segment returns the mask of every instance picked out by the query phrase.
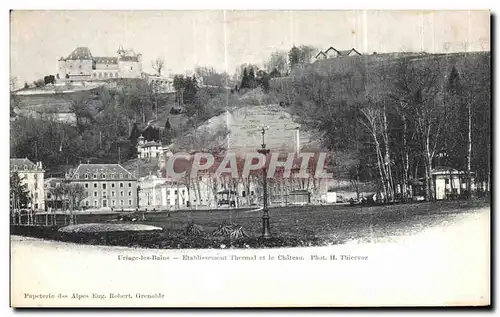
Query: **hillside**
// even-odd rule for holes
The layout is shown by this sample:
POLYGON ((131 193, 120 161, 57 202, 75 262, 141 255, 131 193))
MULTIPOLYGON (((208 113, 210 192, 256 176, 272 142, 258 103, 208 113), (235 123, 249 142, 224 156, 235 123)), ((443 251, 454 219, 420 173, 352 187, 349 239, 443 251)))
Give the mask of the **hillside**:
MULTIPOLYGON (((423 65, 431 59, 437 59, 444 69, 448 70, 452 65, 456 65, 459 69, 469 67, 484 58, 489 58, 491 52, 484 52, 466 52, 447 54, 407 53, 398 53, 366 55, 335 58, 315 61, 314 63, 295 68, 288 77, 273 78, 270 82, 270 86, 272 90, 282 93, 288 98, 291 91, 293 82, 312 75, 313 74, 323 76, 340 76, 357 72, 364 72, 374 74, 378 73, 388 66, 393 65, 404 59, 410 60, 423 65)), ((443 72, 443 76, 447 75, 443 72)))
POLYGON ((176 144, 179 149, 191 151, 217 146, 234 151, 252 151, 261 148, 262 140, 261 130, 263 126, 267 127, 265 138, 266 148, 276 151, 296 152, 296 128, 299 127, 300 149, 316 149, 318 145, 317 138, 313 137, 310 132, 300 130, 300 124, 296 123, 287 109, 281 107, 259 88, 247 92, 241 95, 229 95, 227 103, 223 104, 220 113, 212 117, 204 122, 193 131, 178 139, 176 144))

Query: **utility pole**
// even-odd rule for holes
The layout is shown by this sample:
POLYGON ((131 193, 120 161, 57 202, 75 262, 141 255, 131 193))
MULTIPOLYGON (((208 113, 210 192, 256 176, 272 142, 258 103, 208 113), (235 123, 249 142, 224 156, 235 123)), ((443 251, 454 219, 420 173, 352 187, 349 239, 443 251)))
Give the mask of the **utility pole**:
MULTIPOLYGON (((267 170, 264 163, 263 172, 263 214, 262 218, 263 222, 262 235, 263 238, 271 238, 270 227, 268 208, 267 185, 267 170)), ((266 149, 265 138, 265 133, 266 127, 262 127, 262 145, 261 143, 262 148, 258 150, 258 153, 263 154, 267 160, 267 156, 271 150, 266 149)))

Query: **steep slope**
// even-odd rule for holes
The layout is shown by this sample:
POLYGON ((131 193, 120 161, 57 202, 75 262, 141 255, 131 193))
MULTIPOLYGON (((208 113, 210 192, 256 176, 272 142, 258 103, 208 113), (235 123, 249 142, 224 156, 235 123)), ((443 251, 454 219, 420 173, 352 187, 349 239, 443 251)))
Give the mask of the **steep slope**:
MULTIPOLYGON (((198 128, 196 132, 214 133, 221 128, 227 128, 229 133, 225 139, 219 141, 222 147, 227 148, 231 151, 252 151, 261 148, 262 140, 261 128, 266 127, 265 141, 266 147, 274 151, 278 151, 295 152, 297 147, 296 137, 297 133, 296 128, 299 127, 299 134, 300 140, 299 145, 301 149, 318 147, 318 139, 313 137, 308 131, 300 131, 300 124, 296 123, 288 112, 283 108, 276 104, 270 104, 268 105, 251 105, 230 109, 217 116, 211 118, 198 128)), ((188 150, 200 150, 195 148, 191 148, 188 150)))

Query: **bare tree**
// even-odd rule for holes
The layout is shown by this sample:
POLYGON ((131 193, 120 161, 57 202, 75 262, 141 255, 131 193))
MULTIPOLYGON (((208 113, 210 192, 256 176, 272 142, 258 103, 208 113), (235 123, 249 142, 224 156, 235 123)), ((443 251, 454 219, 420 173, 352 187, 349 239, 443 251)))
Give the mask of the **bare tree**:
POLYGON ((164 67, 164 60, 162 58, 158 57, 155 61, 152 61, 152 67, 156 72, 158 76, 161 76, 161 73, 164 67))
POLYGON ((434 187, 432 179, 432 163, 438 147, 442 140, 441 134, 444 122, 443 118, 445 106, 443 102, 442 90, 443 80, 438 75, 442 73, 437 59, 429 59, 427 63, 423 64, 417 64, 417 62, 407 62, 402 65, 397 75, 398 80, 396 84, 398 90, 400 102, 401 101, 409 105, 408 111, 415 123, 417 138, 419 142, 421 154, 424 160, 426 185, 426 200, 435 200, 434 187))
POLYGON ((279 74, 283 76, 287 75, 289 67, 288 62, 288 56, 287 52, 283 51, 277 51, 272 53, 265 65, 266 70, 270 73, 276 70, 279 74))
POLYGON ((74 212, 75 208, 78 208, 82 201, 87 197, 87 193, 84 188, 81 184, 65 184, 64 187, 64 191, 68 201, 71 215, 70 216, 71 218, 70 223, 73 224, 77 221, 75 221, 74 212))

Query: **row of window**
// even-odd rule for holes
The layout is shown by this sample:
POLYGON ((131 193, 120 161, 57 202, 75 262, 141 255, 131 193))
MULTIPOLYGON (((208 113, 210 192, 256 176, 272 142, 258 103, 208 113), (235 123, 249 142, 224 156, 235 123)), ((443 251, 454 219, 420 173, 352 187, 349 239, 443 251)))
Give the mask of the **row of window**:
POLYGON ((19 166, 14 165, 13 168, 14 172, 15 171, 19 169, 25 170, 29 170, 32 168, 27 166, 28 165, 23 165, 22 168, 17 167, 19 166))
MULTIPOLYGON (((106 199, 102 200, 102 207, 108 207, 108 201, 109 200, 106 199)), ((115 200, 111 200, 111 204, 110 207, 114 207, 116 206, 116 202, 115 200)), ((130 198, 128 201, 128 206, 132 206, 133 204, 133 202, 130 198)), ((98 207, 98 200, 94 200, 94 207, 98 207)), ((120 205, 123 206, 124 206, 124 200, 120 200, 120 205)), ((88 207, 89 207, 89 201, 85 201, 85 206, 88 207)))
MULTIPOLYGON (((246 197, 246 191, 242 191, 242 197, 246 197)), ((170 196, 170 190, 167 190, 166 192, 167 196, 170 196)), ((250 195, 252 196, 255 195, 254 191, 251 191, 250 195)), ((177 195, 178 193, 178 191, 176 190, 174 190, 174 195, 177 195)), ((181 192, 183 196, 185 194, 185 190, 184 189, 181 192)))
POLYGON ((114 73, 102 72, 94 72, 93 75, 93 77, 106 78, 114 78, 112 77, 118 78, 119 76, 118 72, 114 73))
MULTIPOLYGON (((107 189, 107 184, 105 183, 102 184, 102 189, 107 189)), ((97 183, 93 183, 93 188, 98 188, 98 184, 97 183)), ((120 182, 119 185, 120 188, 122 188, 124 187, 124 183, 120 182)), ((87 183, 85 183, 84 186, 85 188, 89 188, 89 184, 87 183)), ((131 188, 133 183, 129 182, 128 185, 129 188, 131 188)), ((115 188, 115 183, 111 183, 111 188, 115 188)))
MULTIPOLYGON (((105 192, 102 192, 102 196, 106 198, 107 192, 103 191, 105 192)), ((123 197, 124 195, 124 191, 120 191, 120 197, 123 197)), ((96 191, 94 191, 94 197, 97 197, 98 196, 98 192, 96 191)), ((115 195, 115 191, 111 191, 111 196, 114 197, 115 195)), ((128 191, 128 196, 132 196, 132 191, 128 191)))
MULTIPOLYGON (((110 179, 122 179, 124 178, 124 174, 122 173, 117 174, 113 173, 109 174, 109 176, 110 179)), ((103 173, 101 174, 94 174, 93 173, 92 178, 97 180, 100 175, 100 179, 106 179, 107 175, 103 173)), ((86 173, 82 175, 84 179, 89 179, 89 174, 86 173)), ((78 179, 80 175, 79 174, 75 174, 74 177, 78 179)))

